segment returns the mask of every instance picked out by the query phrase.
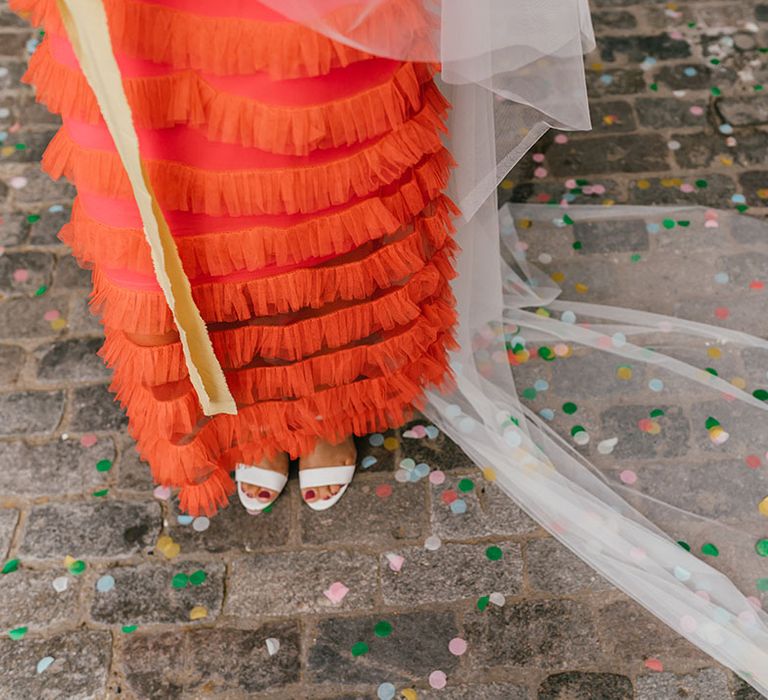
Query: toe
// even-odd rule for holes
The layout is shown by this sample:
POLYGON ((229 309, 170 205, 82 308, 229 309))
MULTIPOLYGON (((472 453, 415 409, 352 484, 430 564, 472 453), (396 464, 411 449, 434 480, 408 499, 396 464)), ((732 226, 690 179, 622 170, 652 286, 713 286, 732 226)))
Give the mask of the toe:
POLYGON ((245 494, 250 497, 266 503, 274 499, 278 495, 277 492, 260 486, 248 484, 240 484, 245 494))
POLYGON ((319 489, 317 488, 308 488, 302 490, 302 495, 305 501, 309 502, 313 502, 317 501, 319 497, 318 493, 319 489))
POLYGON ((340 485, 330 485, 332 486, 328 487, 331 495, 335 495, 340 491, 341 487, 340 485))

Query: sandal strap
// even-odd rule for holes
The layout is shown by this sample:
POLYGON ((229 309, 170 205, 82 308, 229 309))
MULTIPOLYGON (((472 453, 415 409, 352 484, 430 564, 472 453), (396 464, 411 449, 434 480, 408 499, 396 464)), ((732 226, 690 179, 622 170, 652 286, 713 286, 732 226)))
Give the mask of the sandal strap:
POLYGON ((235 477, 236 481, 255 486, 260 486, 275 491, 281 491, 284 487, 288 480, 288 476, 277 472, 259 467, 242 464, 236 464, 235 477))
POLYGON ((355 465, 342 465, 328 467, 299 470, 299 477, 300 488, 305 488, 335 485, 344 485, 351 482, 356 468, 355 465))

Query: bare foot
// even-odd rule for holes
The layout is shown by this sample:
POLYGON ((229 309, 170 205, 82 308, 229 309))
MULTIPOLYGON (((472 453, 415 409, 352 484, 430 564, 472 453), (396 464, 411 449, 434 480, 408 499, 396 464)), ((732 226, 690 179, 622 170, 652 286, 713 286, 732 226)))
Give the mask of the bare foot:
MULTIPOLYGON (((335 445, 325 441, 318 441, 313 451, 301 457, 299 463, 299 470, 336 466, 350 466, 355 464, 357 457, 357 452, 352 435, 335 445)), ((309 503, 330 498, 338 493, 343 485, 332 485, 328 486, 312 487, 302 490, 302 497, 309 503)))
MULTIPOLYGON (((243 483, 239 481, 239 486, 247 496, 254 498, 264 503, 268 503, 276 499, 279 493, 262 486, 243 483)), ((256 466, 286 475, 288 474, 289 462, 287 453, 280 453, 271 459, 265 458, 257 464, 252 466, 256 466)))

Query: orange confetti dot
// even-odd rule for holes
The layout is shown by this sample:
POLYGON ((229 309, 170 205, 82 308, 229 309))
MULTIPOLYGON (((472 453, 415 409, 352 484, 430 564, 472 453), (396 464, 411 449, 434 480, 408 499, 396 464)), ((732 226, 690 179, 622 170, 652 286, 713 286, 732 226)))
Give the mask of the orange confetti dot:
POLYGON ((719 307, 715 309, 715 316, 719 319, 724 320, 728 318, 730 314, 729 308, 725 307, 719 307))
POLYGON ((617 371, 617 378, 621 380, 630 380, 632 377, 632 372, 631 368, 627 367, 619 367, 617 371))
POLYGON ((588 285, 581 283, 576 283, 574 286, 575 290, 579 293, 586 293, 589 289, 588 285))
POLYGON ((664 669, 663 663, 659 659, 655 658, 648 658, 644 663, 645 667, 652 671, 658 672, 662 672, 664 669))

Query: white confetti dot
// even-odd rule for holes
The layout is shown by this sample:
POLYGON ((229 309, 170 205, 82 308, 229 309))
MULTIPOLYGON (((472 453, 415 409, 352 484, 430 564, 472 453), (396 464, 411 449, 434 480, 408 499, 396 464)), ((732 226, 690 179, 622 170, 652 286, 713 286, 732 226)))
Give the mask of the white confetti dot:
POLYGON ((61 576, 54 579, 52 583, 53 587, 56 591, 60 593, 66 590, 68 586, 68 578, 65 576, 61 576))
POLYGON ((194 519, 192 525, 193 529, 198 532, 202 532, 208 529, 210 525, 210 521, 206 516, 201 516, 194 519))
POLYGON ((425 541, 424 546, 427 550, 431 551, 435 551, 440 548, 442 543, 440 538, 436 536, 429 536, 425 541))
POLYGON ((590 440, 589 434, 585 431, 580 431, 574 435, 574 442, 578 445, 582 446, 588 444, 590 440))
POLYGON ((15 189, 20 189, 26 186, 28 183, 28 179, 22 176, 17 176, 12 178, 9 182, 10 186, 15 189))
POLYGON ((548 264, 552 262, 552 257, 549 253, 543 253, 539 255, 538 260, 543 264, 548 264))
POLYGON ((614 437, 614 438, 607 439, 600 442, 597 447, 599 453, 604 455, 611 454, 615 447, 618 442, 618 438, 614 437))
POLYGON ((492 592, 489 597, 489 601, 493 604, 499 607, 503 607, 506 601, 505 597, 502 593, 498 592, 492 592))
POLYGON ((51 656, 42 657, 38 662, 36 666, 36 672, 39 674, 43 672, 54 662, 54 658, 51 656))
POLYGON ((267 638, 265 644, 266 642, 266 647, 269 655, 273 656, 279 651, 280 647, 280 641, 275 638, 267 638))

